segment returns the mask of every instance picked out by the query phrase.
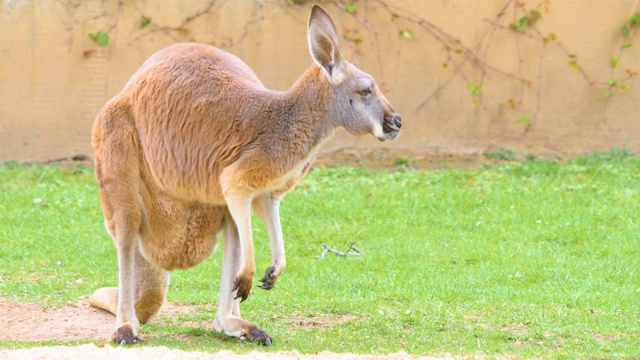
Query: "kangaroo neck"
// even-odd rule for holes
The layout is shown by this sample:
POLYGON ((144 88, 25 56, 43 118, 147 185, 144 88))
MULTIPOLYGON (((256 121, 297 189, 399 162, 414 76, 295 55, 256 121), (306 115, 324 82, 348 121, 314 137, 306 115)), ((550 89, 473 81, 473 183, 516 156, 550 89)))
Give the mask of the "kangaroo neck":
POLYGON ((274 102, 275 124, 289 140, 289 151, 301 158, 307 157, 309 153, 317 151, 319 147, 333 135, 335 127, 328 117, 328 108, 331 104, 331 88, 325 79, 321 69, 315 63, 296 81, 289 90, 279 94, 278 100, 274 102))

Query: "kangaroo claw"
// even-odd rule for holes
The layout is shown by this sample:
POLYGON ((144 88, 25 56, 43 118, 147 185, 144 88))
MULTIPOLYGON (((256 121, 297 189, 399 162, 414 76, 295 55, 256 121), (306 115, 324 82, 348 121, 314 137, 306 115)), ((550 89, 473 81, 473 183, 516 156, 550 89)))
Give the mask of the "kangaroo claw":
POLYGON ((250 330, 247 337, 252 340, 256 340, 263 343, 263 345, 267 346, 271 346, 272 344, 272 340, 269 334, 263 330, 257 327, 255 327, 250 330))
POLYGON ((263 283, 258 286, 259 287, 266 290, 271 290, 274 286, 277 278, 275 275, 275 268, 274 266, 270 266, 270 267, 266 269, 265 274, 262 279, 258 280, 263 283))

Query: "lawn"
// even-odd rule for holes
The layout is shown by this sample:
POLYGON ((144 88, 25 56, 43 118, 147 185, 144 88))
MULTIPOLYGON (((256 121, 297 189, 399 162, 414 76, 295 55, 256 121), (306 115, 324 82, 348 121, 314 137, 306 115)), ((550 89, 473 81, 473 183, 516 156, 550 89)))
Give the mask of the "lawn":
MULTIPOLYGON (((174 321, 144 325, 142 332, 149 339, 142 346, 158 346, 211 352, 226 349, 242 352, 298 349, 302 353, 330 351, 381 354, 403 350, 411 354, 454 354, 533 357, 602 358, 640 356, 640 314, 640 159, 629 151, 616 149, 559 162, 535 157, 496 165, 486 164, 470 169, 413 170, 409 161, 399 161, 397 168, 374 171, 352 167, 315 168, 283 202, 281 212, 288 267, 271 292, 257 289, 241 307, 244 317, 264 327, 276 341, 270 349, 251 342, 241 342, 198 326, 214 319, 220 278, 221 250, 195 269, 173 272, 168 301, 195 306, 192 312, 177 316, 174 321), (344 252, 353 241, 364 255, 341 257, 329 253, 321 259, 322 244, 344 252), (300 326, 298 319, 329 321, 331 326, 300 326)), ((98 287, 117 285, 116 251, 103 225, 96 184, 91 167, 6 164, 0 166, 0 297, 10 301, 29 301, 56 308, 86 298, 98 287)), ((254 238, 258 269, 254 284, 270 264, 270 249, 264 226, 254 218, 254 238)), ((30 342, 0 341, 0 348, 38 347, 30 342)))

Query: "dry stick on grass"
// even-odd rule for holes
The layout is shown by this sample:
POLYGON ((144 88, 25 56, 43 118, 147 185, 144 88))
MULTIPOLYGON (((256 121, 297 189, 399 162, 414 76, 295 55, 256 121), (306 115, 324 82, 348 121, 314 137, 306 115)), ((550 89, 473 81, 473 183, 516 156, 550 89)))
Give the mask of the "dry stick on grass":
POLYGON ((320 258, 324 258, 327 252, 330 252, 335 254, 338 256, 346 257, 352 250, 353 254, 353 255, 360 256, 364 254, 358 249, 358 248, 354 246, 355 242, 351 242, 349 249, 345 252, 342 252, 331 248, 326 245, 323 244, 323 250, 320 256, 320 258))

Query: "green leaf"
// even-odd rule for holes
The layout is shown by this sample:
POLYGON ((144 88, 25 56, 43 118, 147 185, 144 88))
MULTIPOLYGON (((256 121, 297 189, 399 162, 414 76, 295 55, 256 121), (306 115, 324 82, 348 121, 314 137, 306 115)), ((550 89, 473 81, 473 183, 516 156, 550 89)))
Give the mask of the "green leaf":
POLYGON ((615 79, 612 78, 608 80, 608 84, 611 86, 615 86, 618 82, 618 81, 619 80, 615 79))
POLYGON ((99 46, 104 47, 108 45, 109 41, 109 37, 107 33, 101 30, 94 34, 90 33, 89 38, 96 42, 99 46))
POLYGON ((350 13, 354 13, 356 9, 356 5, 354 4, 347 4, 345 7, 346 11, 350 13))
POLYGON ((610 66, 612 70, 615 70, 617 68, 617 64, 619 60, 618 58, 612 58, 614 57, 610 58, 610 66))
POLYGON ((533 122, 532 121, 530 117, 526 115, 523 116, 517 120, 517 124, 518 123, 529 125, 533 122))
POLYGON ((143 16, 141 20, 140 25, 141 28, 145 28, 147 26, 151 23, 151 19, 145 16, 143 16))
POLYGON ((568 64, 571 69, 575 71, 579 69, 578 68, 577 60, 570 60, 568 64))
POLYGON ((481 85, 473 84, 468 84, 467 87, 467 89, 471 91, 471 93, 473 96, 477 95, 482 91, 482 87, 481 85))
POLYGON ((542 17, 542 15, 539 11, 535 10, 533 10, 530 12, 531 22, 532 22, 536 21, 542 17))
POLYGON ((624 24, 621 29, 621 33, 623 37, 628 37, 629 33, 628 25, 624 24))
POLYGON ((516 27, 519 28, 524 28, 528 25, 529 21, 529 18, 526 16, 525 16, 521 18, 516 22, 516 27))
POLYGON ((412 38, 413 34, 411 29, 404 29, 399 31, 399 36, 405 38, 412 38))
POLYGON ((468 84, 467 87, 467 89, 471 91, 471 95, 473 104, 476 106, 478 105, 477 95, 482 91, 482 85, 476 84, 468 84))
POLYGON ((614 94, 613 90, 609 90, 607 91, 606 91, 601 94, 602 98, 607 98, 614 94))
POLYGON ((626 48, 630 48, 632 45, 632 43, 628 41, 624 42, 621 46, 621 48, 626 49, 626 48))
POLYGON ((629 20, 629 24, 640 24, 640 12, 637 12, 631 16, 629 20))
POLYGON ((349 38, 349 42, 350 41, 356 45, 358 45, 362 43, 364 41, 360 38, 349 38))

